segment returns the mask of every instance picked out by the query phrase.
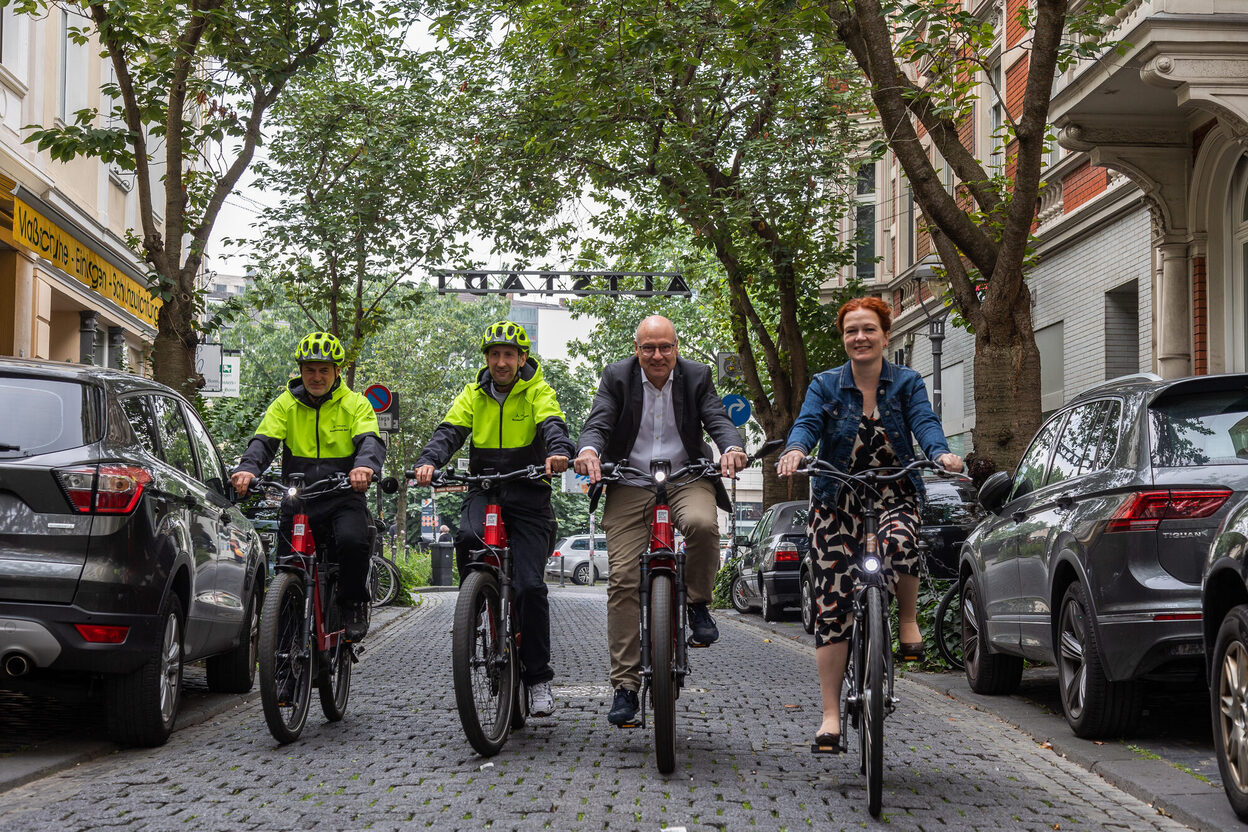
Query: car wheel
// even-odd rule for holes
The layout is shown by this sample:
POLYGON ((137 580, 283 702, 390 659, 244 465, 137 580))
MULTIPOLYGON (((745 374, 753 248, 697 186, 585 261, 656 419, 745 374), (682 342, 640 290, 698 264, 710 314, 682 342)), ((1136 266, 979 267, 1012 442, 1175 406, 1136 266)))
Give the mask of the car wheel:
POLYGON ((207 659, 205 663, 207 685, 210 691, 221 693, 246 693, 252 689, 256 673, 262 592, 258 576, 257 584, 249 599, 243 618, 238 644, 229 651, 207 659))
POLYGON ((1009 694, 1016 690, 1021 680, 1023 665, 1022 657, 1005 654, 996 654, 989 652, 980 614, 980 605, 977 588, 973 577, 967 577, 963 589, 962 620, 962 641, 964 672, 971 689, 977 693, 992 695, 1009 694))
POLYGON ((1082 584, 1077 581, 1069 586, 1064 594, 1059 614, 1057 655, 1060 692, 1067 721, 1076 735, 1082 738, 1119 736, 1130 731, 1137 725, 1143 710, 1141 690, 1135 680, 1112 682, 1107 678, 1101 659, 1092 610, 1082 584))
POLYGON ((579 585, 589 585, 591 575, 590 573, 591 565, 587 562, 583 562, 574 569, 572 576, 573 582, 579 585))
POLYGON ((813 576, 807 571, 802 574, 800 581, 801 609, 803 627, 806 633, 814 634, 818 613, 815 603, 813 583, 813 576))
POLYGON ((135 672, 106 676, 105 701, 108 735, 116 742, 126 745, 153 747, 163 745, 173 730, 180 704, 184 658, 183 645, 183 614, 180 599, 171 592, 163 602, 160 611, 163 629, 160 647, 135 672))
POLYGON ((746 598, 744 581, 741 576, 737 576, 733 582, 731 590, 731 602, 734 609, 740 613, 746 613, 750 611, 750 607, 746 598))
POLYGON ((1248 821, 1248 605, 1241 605, 1231 609, 1219 627, 1212 658, 1213 679, 1210 688, 1215 750, 1224 790, 1232 808, 1241 820, 1248 821))
POLYGON ((783 605, 775 601, 768 589, 766 581, 760 577, 762 612, 763 621, 772 622, 777 621, 780 617, 783 607, 783 605))

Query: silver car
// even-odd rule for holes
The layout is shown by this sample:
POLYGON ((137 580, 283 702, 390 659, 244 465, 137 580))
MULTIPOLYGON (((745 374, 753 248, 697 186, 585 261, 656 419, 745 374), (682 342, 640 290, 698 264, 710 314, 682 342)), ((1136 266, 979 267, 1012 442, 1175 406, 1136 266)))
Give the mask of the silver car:
POLYGON ((594 547, 591 567, 590 554, 590 535, 571 535, 559 540, 547 562, 545 571, 548 577, 558 578, 561 572, 575 583, 583 585, 589 584, 591 580, 601 580, 609 577, 609 569, 605 535, 594 535, 594 547))

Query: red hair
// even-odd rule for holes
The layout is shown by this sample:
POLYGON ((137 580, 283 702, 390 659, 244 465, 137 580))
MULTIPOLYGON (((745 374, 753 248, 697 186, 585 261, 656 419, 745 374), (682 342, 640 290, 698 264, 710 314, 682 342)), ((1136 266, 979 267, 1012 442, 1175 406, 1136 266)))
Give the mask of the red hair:
POLYGON ((848 313, 860 310, 867 310, 875 313, 879 319, 881 328, 886 335, 891 330, 891 307, 878 297, 869 296, 862 298, 855 298, 842 305, 837 315, 837 325, 839 330, 844 331, 844 319, 848 313))

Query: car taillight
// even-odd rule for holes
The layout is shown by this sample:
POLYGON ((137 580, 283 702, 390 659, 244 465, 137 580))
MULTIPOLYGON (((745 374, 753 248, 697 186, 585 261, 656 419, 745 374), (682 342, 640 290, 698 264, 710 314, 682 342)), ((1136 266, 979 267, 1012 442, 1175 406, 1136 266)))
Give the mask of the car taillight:
POLYGON ((75 628, 85 641, 92 643, 119 644, 124 642, 128 634, 129 626, 111 626, 80 624, 76 624, 75 628))
POLYGON ((142 467, 117 463, 95 465, 56 470, 56 475, 74 509, 80 513, 127 514, 135 508, 145 486, 153 480, 151 474, 142 467))
POLYGON ((775 550, 775 562, 797 562, 799 559, 799 554, 796 545, 791 543, 780 543, 775 550))
POLYGON ((1211 516, 1225 503, 1232 493, 1229 489, 1210 489, 1206 490, 1170 490, 1141 492, 1128 497, 1114 514, 1107 526, 1108 532, 1156 530, 1162 520, 1195 519, 1211 516))

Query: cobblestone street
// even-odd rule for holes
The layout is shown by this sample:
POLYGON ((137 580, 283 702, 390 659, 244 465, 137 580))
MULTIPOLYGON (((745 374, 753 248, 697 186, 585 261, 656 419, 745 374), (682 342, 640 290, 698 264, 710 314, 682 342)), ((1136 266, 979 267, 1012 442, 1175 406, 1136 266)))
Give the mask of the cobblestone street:
MULTIPOLYGON (((865 778, 858 774, 856 756, 812 756, 807 748, 818 721, 818 691, 810 648, 720 617, 722 640, 711 649, 693 652, 690 685, 678 700, 678 766, 674 775, 660 776, 654 765, 649 732, 613 730, 605 720, 611 696, 606 683, 605 595, 600 588, 551 588, 557 716, 531 722, 491 761, 475 756, 462 736, 451 689, 449 643, 455 593, 429 593, 420 606, 374 636, 354 677, 349 713, 342 723, 327 725, 315 707, 301 742, 282 748, 270 738, 257 700, 176 733, 164 749, 120 752, 0 794, 0 829, 389 829, 424 825, 441 829, 844 829, 876 825, 866 812, 865 778)), ((1037 830, 1186 828, 1040 745, 996 718, 903 679, 898 686, 902 705, 886 724, 884 820, 901 829, 1037 830)))

